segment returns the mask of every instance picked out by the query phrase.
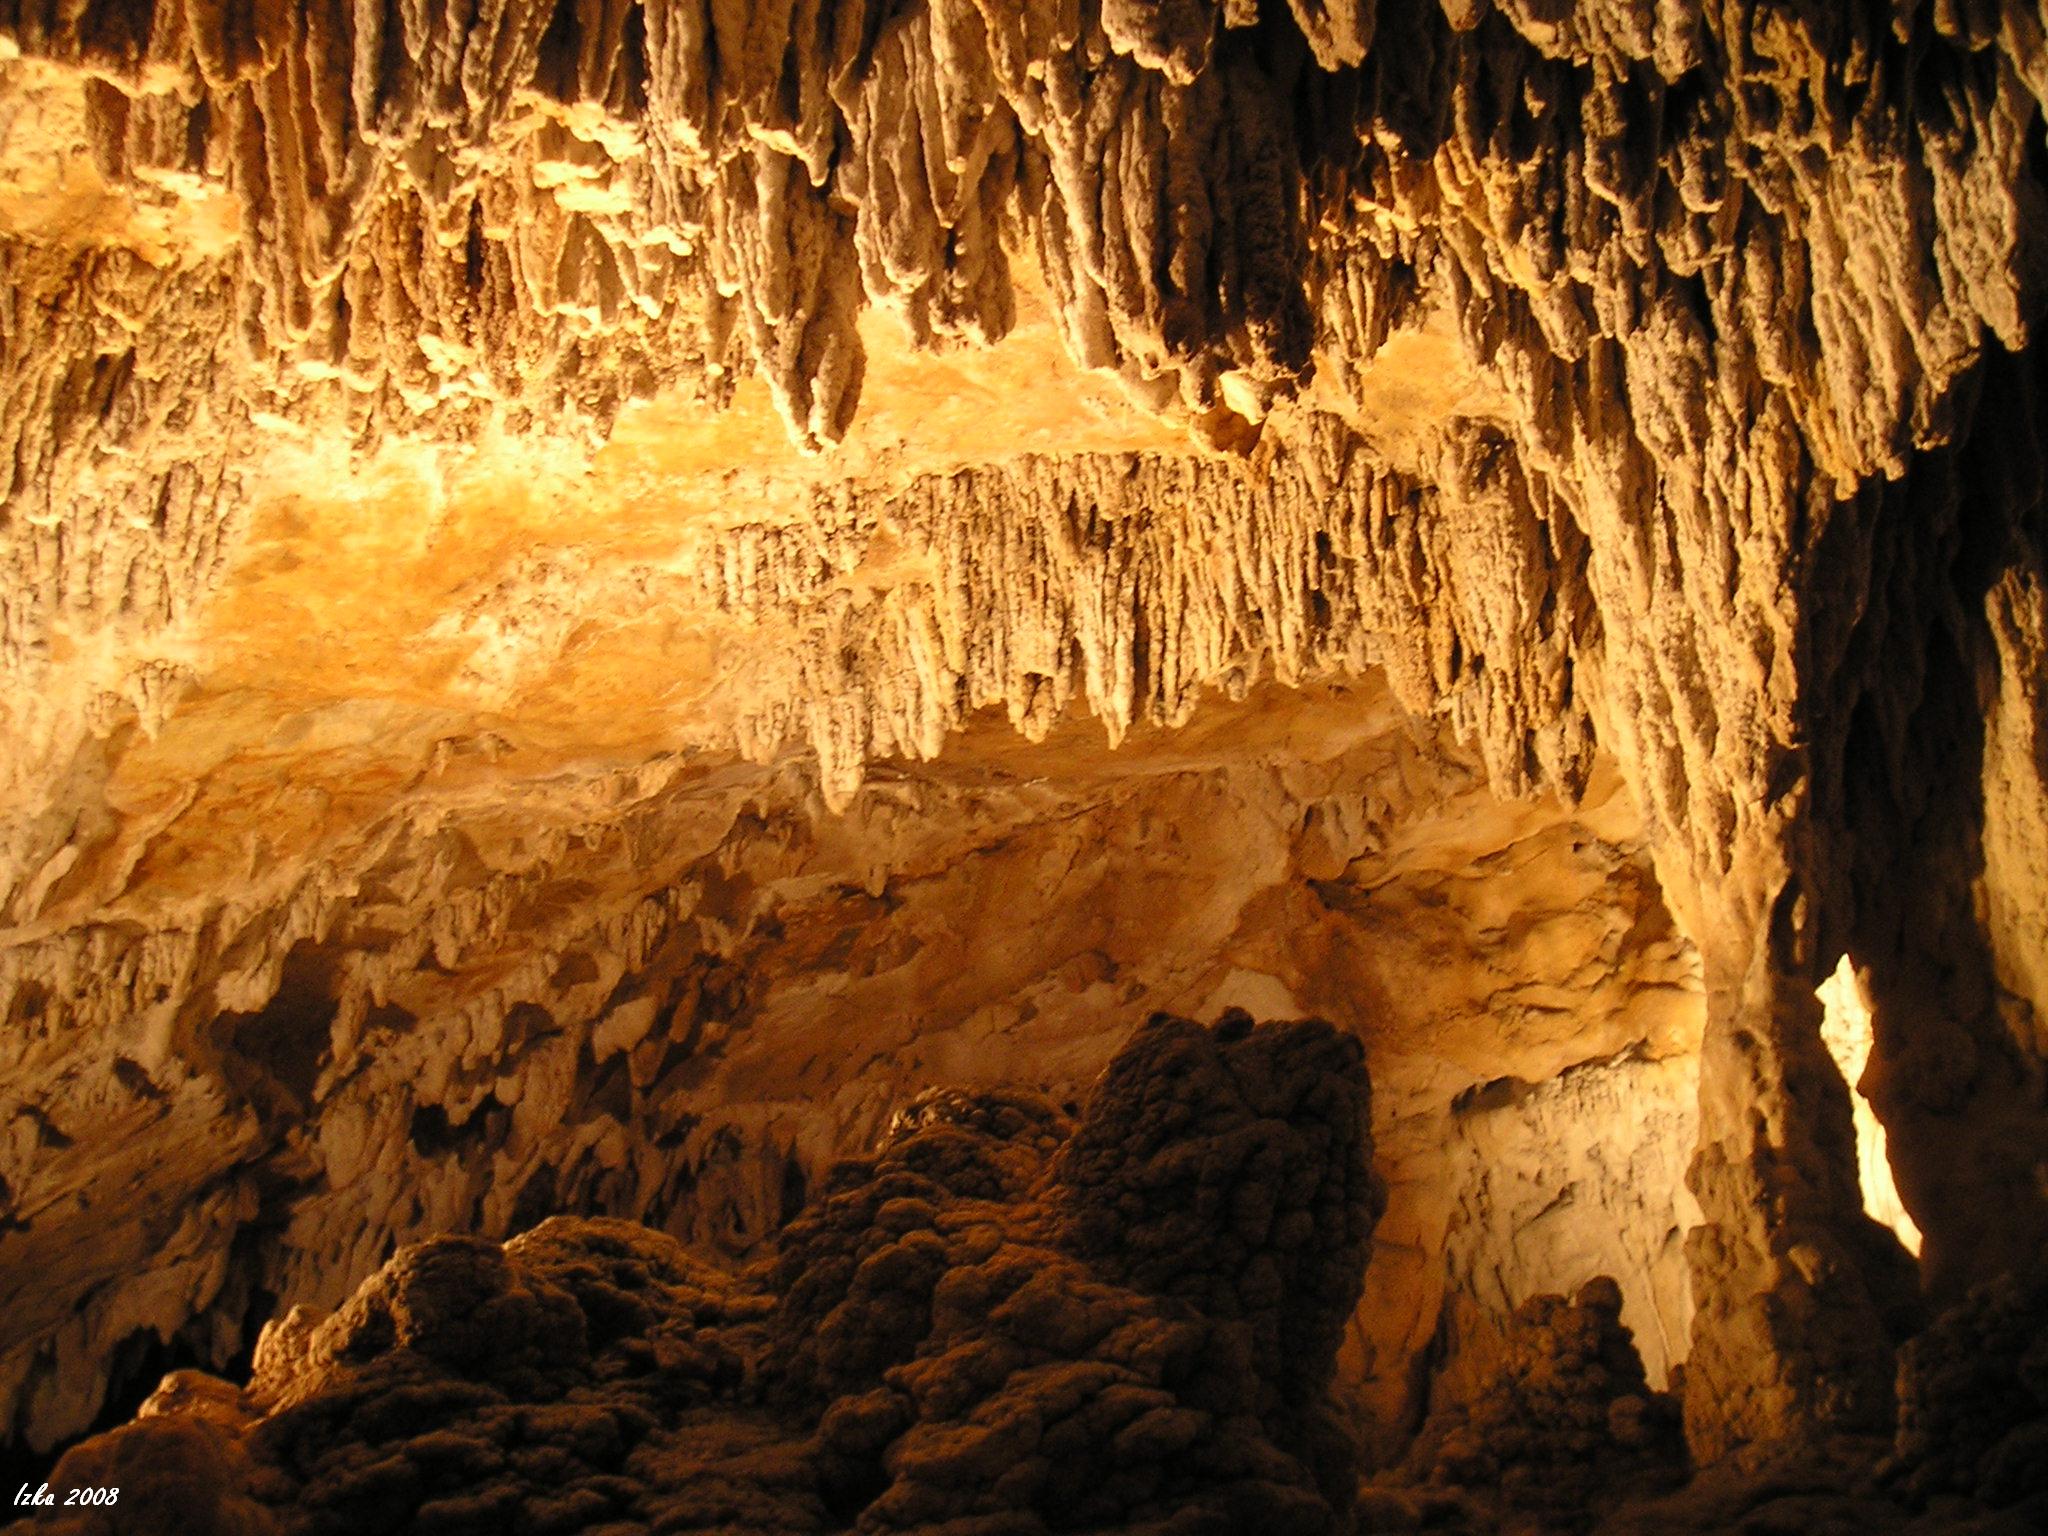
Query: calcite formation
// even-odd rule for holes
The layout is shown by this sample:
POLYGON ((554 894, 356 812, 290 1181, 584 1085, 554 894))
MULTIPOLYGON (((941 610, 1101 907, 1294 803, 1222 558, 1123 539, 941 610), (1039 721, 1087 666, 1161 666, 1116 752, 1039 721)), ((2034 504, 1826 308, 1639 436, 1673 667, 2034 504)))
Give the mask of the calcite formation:
POLYGON ((1320 1021, 1260 1025, 1236 1011, 1214 1028, 1158 1015, 1113 1059, 1077 1123, 1041 1096, 930 1091, 900 1111, 875 1158, 836 1168, 819 1202, 790 1225, 779 1256, 741 1277, 708 1268, 666 1237, 620 1221, 553 1218, 504 1245, 448 1237, 403 1250, 331 1318, 295 1311, 263 1335, 247 1390, 204 1378, 174 1378, 135 1425, 71 1453, 58 1481, 107 1477, 136 1513, 89 1512, 48 1528, 87 1533, 148 1528, 211 1536, 421 1531, 630 1532, 1018 1531, 1079 1528, 1136 1532, 1262 1529, 1316 1536, 1349 1527, 1356 1445, 1327 1402, 1339 1334, 1354 1303, 1383 1192, 1369 1172, 1368 1088, 1358 1041, 1320 1021))
POLYGON ((133 1055, 117 1020, 134 980, 77 954, 39 978, 49 994, 107 1010, 99 1056, 67 1050, 73 1095, 23 1157, 55 1190, 7 1242, 8 1318, 28 1433, 48 1442, 180 1359, 220 1364, 245 1348, 276 1305, 336 1306, 398 1246, 451 1230, 500 1237, 556 1209, 629 1216, 735 1260, 756 1257, 839 1157, 865 1149, 898 1104, 938 1078, 993 1091, 1022 1083, 1071 1102, 1102 1065, 1132 1009, 1245 1007, 1337 1017, 1364 1039, 1380 1076, 1375 1138, 1392 1199, 1343 1352, 1346 1385, 1366 1395, 1358 1427, 1389 1438, 1420 1405, 1418 1364, 1526 1295, 1610 1272, 1628 1277, 1629 1316, 1659 1377, 1683 1351, 1690 1314, 1680 1242, 1700 1025, 1697 959, 1663 910, 1635 816, 1612 780, 1595 783, 1580 811, 1496 799, 1479 764, 1375 690, 1266 690, 1174 733, 1140 726, 1114 753, 1078 723, 1027 747, 994 720, 917 775, 870 785, 844 815, 817 817, 788 770, 693 780, 633 773, 591 793, 559 844, 530 841, 545 782, 482 816, 474 760, 448 766, 440 815, 396 816, 333 842, 320 864, 278 870, 292 885, 201 920, 164 973, 264 1001, 179 1038, 233 1074, 230 1099, 213 1072, 133 1055), (205 1203, 164 1225, 196 1187, 205 1203))
POLYGON ((1599 1276, 1571 1298, 1540 1294, 1522 1303, 1510 1317, 1499 1356, 1489 1363, 1483 1388, 1467 1401, 1448 1404, 1425 1423, 1402 1470, 1407 1480, 1489 1496, 1505 1508, 1510 1520, 1542 1529, 1569 1529, 1583 1524, 1624 1491, 1638 1492, 1678 1464, 1678 1405, 1667 1395, 1650 1391, 1629 1331, 1619 1323, 1622 1296, 1615 1280, 1599 1276))
POLYGON ((2048 1373, 2048 1255, 2034 1266, 1979 1286, 1901 1352, 1898 1384, 1900 1412, 1894 1455, 1884 1468, 1890 1480, 1923 1502, 1944 1495, 1967 1495, 1997 1506, 2025 1505, 2038 1515, 2048 1505, 2048 1373))
POLYGON ((492 1244, 553 1210, 632 1217, 740 1259, 766 1251, 830 1166, 933 1080, 1074 1095, 1111 1053, 1118 1008, 1324 1013, 1372 1057, 1390 1204, 1336 1358, 1346 1409, 1386 1462, 1526 1300, 1613 1275, 1654 1389, 1681 1360, 1686 1444, 1703 1465, 1894 1424, 1896 1350, 1937 1310, 2034 1264, 2048 1233, 2048 584, 2039 373, 2048 8, 2019 0, 1810 6, 1790 0, 1047 0, 480 0, 476 3, 0 0, 0 1427, 41 1456, 170 1365, 231 1363, 277 1305, 335 1306, 404 1244, 453 1228, 492 1244), (1916 1258, 1865 1207, 1855 1095, 1881 1125, 1916 1258), (1817 988, 1845 973, 1870 1016, 1868 1064, 1852 1085, 1829 1050, 1817 988))

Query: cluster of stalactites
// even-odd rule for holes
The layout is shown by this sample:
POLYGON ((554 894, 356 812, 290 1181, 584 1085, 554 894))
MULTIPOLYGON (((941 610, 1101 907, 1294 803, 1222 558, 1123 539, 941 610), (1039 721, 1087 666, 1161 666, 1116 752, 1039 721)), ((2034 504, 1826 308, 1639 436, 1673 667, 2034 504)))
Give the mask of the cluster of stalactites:
POLYGON ((0 40, 89 74, 93 152, 112 186, 227 188, 241 224, 228 254, 152 264, 118 248, 25 262, 47 295, 0 331, 0 466, 43 511, 0 532, 10 584, 0 622, 10 664, 42 642, 49 590, 101 620, 115 610, 166 623, 205 589, 234 495, 190 465, 247 453, 251 421, 339 424, 358 443, 397 429, 463 441, 480 427, 604 429, 625 399, 680 386, 718 403, 742 369, 762 374, 799 442, 818 447, 847 430, 863 376, 862 307, 888 306, 926 346, 991 340, 1013 321, 1012 261, 1036 263, 1071 353, 1218 442, 1319 370, 1336 405, 1360 405, 1372 357, 1394 329, 1439 309, 1505 404, 1499 470, 1466 431, 1419 471, 1461 506, 1503 476, 1528 485, 1550 549, 1585 548, 1583 596, 1624 644, 1570 660, 1609 701, 1602 738, 1632 770, 1647 811, 1715 875, 1767 785, 1831 656, 1799 660, 1810 543, 1882 512, 1869 496, 1837 518, 1834 503, 1960 433, 1969 371, 1991 346, 2022 347, 2040 294, 2038 135, 2048 64, 2038 6, 1696 7, 1642 0, 1406 0, 1382 5, 1129 0, 702 3, 698 0, 509 0, 483 5, 0 4, 0 40))
MULTIPOLYGON (((382 409, 354 411, 359 430, 486 396, 535 407, 594 406, 576 387, 636 392, 678 376, 758 367, 801 443, 836 441, 852 418, 863 374, 856 316, 864 301, 892 306, 922 344, 1003 335, 1014 311, 1006 248, 1031 248, 1046 268, 1075 355, 1212 412, 1223 374, 1240 375, 1254 401, 1299 382, 1311 345, 1285 64, 1219 38, 1259 21, 1256 4, 1002 6, 983 0, 894 7, 872 0, 745 5, 668 0, 418 6, 351 0, 301 6, 181 3, 57 6, 0 4, 0 35, 21 52, 80 66, 90 78, 91 146, 110 184, 149 187, 192 177, 228 186, 241 213, 236 323, 247 357, 278 391, 335 378, 382 409), (602 356, 622 332, 639 345, 602 356)), ((1355 62, 1365 29, 1357 17, 1296 1, 1309 41, 1290 29, 1280 54, 1355 62)))
MULTIPOLYGON (((1520 378, 1543 361, 1577 368, 1601 338, 1672 353, 1702 318, 1748 339, 1748 374, 1795 389, 1802 438, 1837 481, 1887 468, 1944 428, 1946 386, 1989 328, 2010 347, 2024 339, 2023 140, 2048 77, 2040 17, 2027 6, 1901 5, 1813 15, 1772 4, 1723 12, 1648 0, 1597 0, 1562 8, 1526 0, 1270 0, 844 1, 514 0, 451 7, 342 0, 292 7, 239 0, 70 5, 4 0, 0 45, 80 67, 89 78, 91 149, 116 187, 226 186, 240 215, 230 324, 272 410, 309 411, 308 386, 336 382, 355 436, 422 424, 458 435, 487 410, 520 425, 606 424, 622 399, 686 380, 717 400, 735 368, 761 372, 799 442, 814 448, 845 433, 862 385, 861 307, 893 308, 919 344, 990 340, 1011 325, 1013 254, 1040 266, 1074 357, 1121 373, 1144 399, 1214 430, 1225 409, 1254 418, 1323 364, 1348 383, 1421 291, 1453 301, 1474 349, 1520 378)), ((1641 431, 1653 454, 1702 447, 1687 423, 1653 414, 1641 431)), ((1555 423, 1533 422, 1543 456, 1570 449, 1555 423)))
MULTIPOLYGON (((1446 710, 1507 794, 1547 783, 1577 794, 1591 769, 1592 732, 1584 690, 1573 690, 1572 655, 1599 645, 1598 618, 1561 576, 1584 560, 1573 526, 1505 461, 1493 479, 1470 478, 1458 517, 1440 517, 1435 494, 1382 465, 1350 435, 1332 428, 1251 460, 1168 456, 1038 458, 914 479, 889 501, 889 536, 932 574, 865 601, 847 583, 878 537, 876 501, 853 486, 818 491, 803 521, 734 523, 701 567, 705 598, 719 610, 789 638, 739 680, 741 744, 766 761, 798 738, 816 751, 826 801, 843 808, 875 760, 932 758, 976 710, 1003 709, 1019 733, 1038 741, 1077 704, 1100 722, 1114 745, 1136 726, 1181 727, 1211 692, 1241 699, 1268 671, 1288 686, 1382 667, 1402 701, 1420 714, 1446 710)), ((1480 434, 1462 451, 1500 460, 1499 440, 1480 434)))
MULTIPOLYGON (((1144 400, 1204 423, 1227 419, 1223 393, 1253 412, 1304 377, 1313 339, 1286 72, 1264 55, 1305 56, 1301 36, 1277 7, 1250 42, 1256 7, 934 4, 519 0, 448 6, 345 0, 288 6, 239 0, 72 4, 0 0, 0 86, 79 126, 75 148, 135 226, 82 238, 49 229, 0 233, 0 265, 12 293, 0 329, 0 509, 0 593, 0 671, 35 689, 60 627, 141 643, 195 610, 217 583, 266 440, 295 436, 367 450, 407 436, 459 448, 497 434, 599 441, 627 402, 668 390, 722 405, 742 372, 759 373, 800 446, 836 442, 852 422, 864 373, 860 310, 886 305, 922 346, 991 341, 1014 323, 1013 258, 1040 265, 1073 355, 1122 374, 1144 400), (221 226, 167 240, 136 230, 195 222, 221 226)), ((1311 37, 1356 37, 1357 25, 1305 9, 1311 37)))

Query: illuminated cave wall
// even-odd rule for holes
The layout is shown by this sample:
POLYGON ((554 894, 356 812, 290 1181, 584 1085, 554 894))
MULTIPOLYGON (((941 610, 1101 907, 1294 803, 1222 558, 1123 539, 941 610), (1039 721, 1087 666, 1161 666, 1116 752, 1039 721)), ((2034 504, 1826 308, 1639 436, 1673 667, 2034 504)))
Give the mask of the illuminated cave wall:
MULTIPOLYGON (((1436 1372, 1528 1294, 1614 1273, 1655 1377, 1683 1352, 1690 1309, 1681 1246, 1702 1012, 1697 959, 1664 910, 1633 809, 1610 771, 1577 809, 1497 798, 1478 763, 1368 683, 1296 693, 1268 688, 1177 733, 1145 729, 1114 752, 1079 724, 1028 747, 988 721, 933 766, 887 772, 842 813, 826 812, 791 769, 642 781, 542 832, 528 803, 448 823, 375 827, 320 880, 336 893, 295 932, 198 933, 188 954, 159 965, 193 1030, 177 1056, 146 1062, 107 1038, 66 1052, 77 1094, 50 1112, 34 1162, 56 1198, 2 1240, 23 1262, 8 1310, 20 1426, 45 1443, 178 1360, 225 1363, 289 1306, 335 1307, 399 1244, 448 1230, 503 1237, 559 1210, 640 1217, 729 1260, 756 1256, 820 1186, 829 1161, 867 1149, 901 1103, 931 1084, 1030 1085, 1076 1101, 1109 1052, 1153 1009, 1324 1016, 1363 1038, 1375 1081, 1376 1166, 1392 1190, 1339 1371, 1385 1453, 1414 1425, 1436 1372)), ((48 995, 92 995, 96 977, 48 971, 48 995)))

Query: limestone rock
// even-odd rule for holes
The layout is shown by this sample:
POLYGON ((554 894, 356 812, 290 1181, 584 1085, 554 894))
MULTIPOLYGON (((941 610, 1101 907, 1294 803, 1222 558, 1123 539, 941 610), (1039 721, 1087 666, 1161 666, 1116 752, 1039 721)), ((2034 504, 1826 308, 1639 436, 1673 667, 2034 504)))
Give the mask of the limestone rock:
MULTIPOLYGON (((961 1531, 1072 1527, 1125 1532, 1260 1524, 1312 1536, 1347 1529, 1354 1449, 1323 1403, 1340 1320, 1356 1300, 1379 1195, 1368 1178, 1367 1082, 1357 1042, 1319 1021, 1255 1026, 1240 1013, 1215 1031, 1158 1015, 1114 1058, 1076 1123, 1028 1095, 930 1094, 907 1109, 873 1159, 835 1167, 820 1202, 791 1225, 776 1257, 740 1276, 706 1267, 666 1236, 627 1222, 554 1217, 502 1246, 453 1236, 403 1249, 330 1318, 290 1317, 262 1343, 247 1391, 186 1382, 149 1416, 71 1451, 58 1474, 118 1478, 125 1507, 177 1512, 178 1530, 318 1536, 349 1531, 961 1531), (1198 1286, 1157 1284, 1157 1222, 1117 1222, 1086 1149, 1161 1104, 1181 1107, 1157 1128, 1146 1185, 1184 1214, 1181 1238, 1237 1242, 1237 1263, 1198 1286), (1297 1292, 1318 1325, 1274 1352, 1273 1327, 1297 1292), (1242 1098, 1237 1123, 1207 1123, 1199 1112, 1219 1088, 1242 1098), (1251 1205, 1279 1215, 1253 1232, 1243 1218, 1251 1205)), ((102 1511, 63 1527, 80 1534, 142 1528, 102 1511)))
POLYGON ((1569 1299, 1556 1295, 1533 1296, 1517 1308, 1478 1391, 1467 1401, 1447 1404, 1425 1422, 1402 1472, 1408 1480, 1480 1493, 1538 1530, 1579 1530, 1623 1488, 1640 1488, 1659 1470, 1674 1482, 1683 1463, 1677 1402, 1649 1388, 1629 1332, 1620 1323, 1621 1287, 1601 1276, 1569 1299))
POLYGON ((1994 1507, 2024 1504, 2037 1511, 2048 1506, 2048 1282, 2039 1270, 1986 1283, 1940 1317, 1901 1352, 1899 1378, 1900 1415, 1890 1475, 1909 1493, 1922 1500, 1944 1494, 1969 1496, 1994 1507))

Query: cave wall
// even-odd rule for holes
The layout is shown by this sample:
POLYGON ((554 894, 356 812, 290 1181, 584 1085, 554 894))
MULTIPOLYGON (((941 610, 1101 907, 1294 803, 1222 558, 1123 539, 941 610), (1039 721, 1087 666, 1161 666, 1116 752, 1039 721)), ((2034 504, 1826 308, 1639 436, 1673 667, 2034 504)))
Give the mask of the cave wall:
MULTIPOLYGON (((282 448, 434 459, 422 483, 588 447, 641 396, 705 414, 762 395, 797 446, 871 455, 691 537, 584 530, 548 559, 498 549, 495 575, 423 626, 396 591, 382 639, 420 664, 322 694, 340 738, 440 731, 459 779, 516 747, 526 657, 559 682, 595 617, 644 612, 642 687, 571 689, 570 721, 644 717, 605 745, 652 777, 678 742, 730 773, 801 746, 832 806, 850 806, 872 760, 933 757, 983 707, 1036 736, 1083 703, 1109 728, 1186 723, 1206 693, 1383 668, 1405 707, 1449 725, 1502 793, 1588 794, 1596 761, 1612 761, 1637 805, 1663 899, 1698 952, 1706 1007, 1692 1190, 1689 1434, 1702 1456, 1882 1413, 1915 1276, 1860 1205, 1849 1097, 1823 1046, 1815 989, 1846 951, 1869 982, 1877 1039, 1868 1081, 1938 1293, 2015 1263, 2048 1234, 2039 927, 2044 752, 2038 364, 2044 12, 2026 4, 1689 6, 1622 0, 1334 4, 505 5, 475 24, 385 4, 53 6, 0 3, 5 514, 0 529, 9 1047, 19 1082, 51 1083, 118 1018, 144 1070, 206 1071, 204 1020, 248 1014, 257 1040, 316 1035, 317 954, 279 992, 292 942, 332 920, 324 841, 380 822, 389 787, 337 796, 316 772, 334 737, 283 738, 217 763, 245 801, 200 837, 189 762, 142 772, 179 715, 241 697, 251 722, 306 713, 232 692, 272 657, 206 640, 246 561, 282 448), (998 341, 1038 297, 1070 364, 1119 378, 1131 401, 1204 449, 1075 459, 983 449, 930 462, 858 443, 869 361, 998 341), (273 934, 244 989, 182 986, 193 956, 250 921, 273 934), (226 924, 164 923, 128 895, 185 880, 228 888, 226 924), (668 656, 685 698, 643 685, 668 656)), ((378 551, 377 521, 343 498, 271 551, 337 574, 378 551)), ((488 771, 442 811, 465 839, 514 799, 488 771)), ((17 1171, 57 1143, 38 1089, 9 1117, 17 1171)), ((243 1154, 236 1117, 202 1111, 186 1136, 224 1168, 243 1154)), ((280 1048, 257 1093, 303 1094, 306 1063, 280 1048)), ((219 1230, 248 1197, 223 1186, 183 1218, 219 1230)), ((551 748, 576 784, 604 783, 561 733, 551 748)), ((105 1135, 140 1125, 106 1100, 105 1135)), ((475 1061, 507 1048, 483 1023, 475 1061)))
POLYGON ((1076 1099, 1136 1017, 1241 1004, 1327 1017, 1364 1039, 1375 1080, 1377 1163, 1393 1194, 1342 1360, 1346 1389, 1390 1455, 1474 1320, 1530 1294, 1614 1272, 1657 1375, 1682 1351, 1688 1308, 1677 1178, 1689 1149, 1701 1011, 1696 959, 1661 905, 1634 810, 1610 769, 1582 807, 1499 799, 1476 761, 1372 684, 1254 692, 1233 715, 1172 732, 1146 727, 1112 753, 1088 727, 1065 726, 1034 747, 985 721, 938 765, 898 767, 836 814, 789 767, 588 787, 585 819, 535 825, 546 798, 452 823, 411 804, 334 852, 290 924, 260 903, 230 941, 225 912, 187 907, 196 940, 184 956, 102 930, 41 945, 43 1008, 14 1038, 56 1026, 62 1048, 10 1058, 38 1135, 6 1164, 19 1218, 0 1240, 13 1427, 41 1444, 88 1422, 102 1392, 173 1357, 225 1365, 290 1305, 334 1307, 399 1244, 448 1230, 504 1237, 560 1209, 635 1216, 733 1261, 762 1253, 836 1158, 867 1150, 901 1104, 931 1084, 1028 1085, 1076 1099), (118 1009, 122 980, 160 989, 174 1044, 154 1058, 132 1032, 66 1015, 95 992, 118 1009))

